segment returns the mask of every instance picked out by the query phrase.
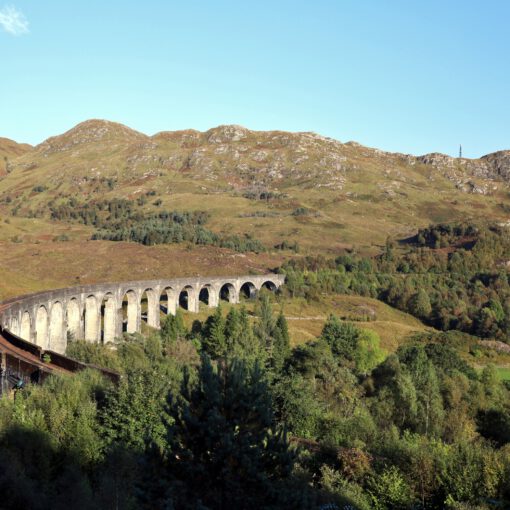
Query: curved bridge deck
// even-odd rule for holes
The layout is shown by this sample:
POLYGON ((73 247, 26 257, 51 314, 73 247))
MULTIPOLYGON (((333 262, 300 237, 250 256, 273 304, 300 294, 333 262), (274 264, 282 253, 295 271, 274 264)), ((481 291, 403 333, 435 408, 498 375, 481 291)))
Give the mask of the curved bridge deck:
POLYGON ((159 328, 161 314, 175 314, 178 307, 198 313, 200 301, 211 307, 217 307, 222 299, 231 303, 238 303, 242 294, 251 299, 264 287, 275 292, 284 282, 284 276, 275 274, 227 277, 194 277, 165 280, 153 280, 110 283, 58 289, 14 298, 0 304, 0 351, 2 355, 2 369, 8 370, 13 364, 9 360, 16 360, 20 366, 25 362, 24 378, 31 369, 42 377, 54 371, 76 371, 86 366, 64 356, 68 339, 84 339, 91 342, 109 343, 126 332, 131 333, 140 332, 143 322, 152 327, 159 328), (48 364, 43 361, 44 354, 48 354, 51 360, 48 364))

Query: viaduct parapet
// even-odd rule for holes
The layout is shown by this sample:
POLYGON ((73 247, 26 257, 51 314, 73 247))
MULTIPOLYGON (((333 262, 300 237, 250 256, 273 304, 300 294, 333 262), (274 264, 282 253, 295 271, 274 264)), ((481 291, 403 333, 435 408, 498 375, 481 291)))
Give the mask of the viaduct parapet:
POLYGON ((221 299, 236 304, 242 295, 251 298, 264 287, 275 292, 284 282, 284 276, 275 274, 231 277, 196 277, 99 284, 53 290, 15 298, 0 304, 0 324, 1 328, 44 349, 63 354, 69 338, 105 343, 112 341, 124 332, 132 333, 141 331, 142 321, 155 328, 159 328, 161 311, 165 314, 175 314, 178 307, 198 313, 200 301, 211 307, 217 307, 221 299))

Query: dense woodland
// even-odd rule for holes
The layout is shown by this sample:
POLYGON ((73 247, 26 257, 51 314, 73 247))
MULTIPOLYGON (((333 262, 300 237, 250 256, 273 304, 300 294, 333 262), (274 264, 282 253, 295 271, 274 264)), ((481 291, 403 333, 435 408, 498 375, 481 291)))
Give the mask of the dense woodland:
POLYGON ((404 242, 402 248, 389 240, 383 253, 375 258, 363 257, 353 253, 340 256, 333 260, 322 257, 307 257, 293 259, 284 266, 283 270, 287 276, 287 286, 293 296, 306 296, 311 299, 324 292, 350 293, 373 297, 412 314, 430 325, 442 330, 458 330, 486 338, 496 338, 505 342, 509 342, 510 326, 510 289, 508 271, 510 260, 510 239, 508 227, 443 224, 420 230, 416 236, 404 242))
POLYGON ((220 307, 204 322, 195 321, 190 329, 185 328, 181 314, 166 317, 161 330, 145 335, 126 335, 112 347, 76 341, 69 344, 68 355, 114 369, 123 375, 117 387, 90 369, 74 377, 52 377, 42 385, 18 390, 13 398, 0 400, 0 484, 3 508, 68 509, 118 508, 177 509, 435 509, 502 508, 510 504, 510 389, 500 382, 491 366, 477 374, 448 344, 433 338, 418 338, 389 355, 380 349, 378 335, 330 316, 318 339, 291 350, 287 324, 279 304, 265 292, 259 296, 254 317, 243 307, 230 309, 227 315, 220 307))
MULTIPOLYGON (((96 231, 92 238, 114 241, 132 241, 146 245, 167 244, 186 242, 199 245, 213 245, 241 252, 250 251, 259 252, 264 251, 264 246, 257 240, 247 235, 240 237, 236 235, 221 236, 209 230, 204 226, 209 219, 209 214, 204 211, 195 211, 189 212, 161 210, 153 213, 145 213, 141 209, 154 194, 149 193, 139 197, 136 201, 121 199, 103 200, 81 203, 72 197, 63 203, 52 204, 50 208, 52 219, 70 222, 78 222, 95 227, 96 231)), ((153 202, 158 207, 162 204, 160 199, 153 202)))

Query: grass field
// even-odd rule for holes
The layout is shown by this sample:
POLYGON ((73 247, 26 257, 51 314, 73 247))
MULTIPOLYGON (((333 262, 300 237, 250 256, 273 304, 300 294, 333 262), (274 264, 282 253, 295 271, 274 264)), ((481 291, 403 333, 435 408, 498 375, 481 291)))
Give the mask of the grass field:
MULTIPOLYGON (((358 327, 375 331, 381 337, 381 347, 388 352, 393 352, 412 335, 429 329, 418 320, 383 303, 374 299, 355 296, 335 295, 323 297, 320 302, 307 303, 303 298, 281 298, 274 301, 273 308, 276 314, 282 309, 287 320, 291 339, 291 345, 295 346, 314 339, 320 335, 324 324, 331 313, 352 322, 358 327), (367 309, 373 310, 375 314, 375 320, 365 321, 360 319, 367 309)), ((203 321, 215 311, 201 302, 199 314, 184 312, 184 319, 186 324, 189 328, 195 319, 203 321)), ((254 302, 246 299, 242 304, 246 307, 251 317, 255 318, 254 302)), ((226 314, 231 306, 240 306, 222 302, 223 313, 226 314)))
POLYGON ((510 381, 510 367, 497 367, 497 371, 499 376, 501 380, 506 380, 510 381))
POLYGON ((0 301, 17 295, 44 290, 84 284, 133 280, 168 278, 203 275, 219 276, 224 275, 261 274, 280 265, 283 260, 282 254, 273 254, 233 253, 227 250, 214 247, 189 247, 185 244, 175 245, 161 245, 149 247, 134 243, 99 241, 20 243, 0 242, 0 301))

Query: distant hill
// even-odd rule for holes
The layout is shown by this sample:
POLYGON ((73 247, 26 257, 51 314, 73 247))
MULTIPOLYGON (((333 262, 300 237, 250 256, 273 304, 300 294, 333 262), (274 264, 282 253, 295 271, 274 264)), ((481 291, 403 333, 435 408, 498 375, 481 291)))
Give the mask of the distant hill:
POLYGON ((4 175, 7 171, 8 166, 11 159, 16 158, 32 150, 34 148, 28 144, 21 144, 7 138, 0 137, 0 176, 4 175))
MULTIPOLYGON (((391 176, 391 169, 401 168, 411 172, 416 168, 423 173, 428 166, 453 182, 461 190, 481 192, 475 179, 507 181, 510 176, 510 151, 500 151, 478 159, 454 158, 437 152, 416 157, 406 154, 390 153, 351 142, 344 143, 309 132, 295 133, 276 131, 253 131, 237 125, 222 125, 204 132, 189 130, 158 133, 150 137, 120 124, 103 120, 89 120, 79 124, 65 133, 48 139, 34 148, 5 139, 0 139, 0 151, 11 157, 26 155, 25 161, 31 160, 34 165, 41 166, 41 157, 58 166, 62 155, 73 158, 65 165, 76 172, 93 161, 97 161, 106 174, 129 174, 142 169, 193 172, 193 176, 199 178, 227 177, 233 186, 251 184, 284 186, 288 184, 304 184, 311 178, 317 179, 314 186, 340 189, 350 174, 376 167, 380 170, 381 181, 391 176), (122 159, 122 170, 117 166, 118 158, 122 159)), ((490 187, 483 192, 490 192, 490 187)))
POLYGON ((258 240, 271 251, 277 245, 284 248, 280 256, 294 256, 286 247, 292 246, 302 254, 313 253, 336 254, 349 247, 368 253, 376 253, 389 236, 401 238, 413 235, 418 228, 432 223, 480 218, 508 222, 510 215, 510 151, 500 151, 478 159, 456 158, 437 153, 420 156, 386 152, 351 142, 345 143, 310 132, 255 131, 236 125, 219 126, 204 132, 189 130, 161 132, 150 137, 118 123, 102 120, 88 120, 34 147, 0 138, 0 218, 7 220, 0 229, 0 241, 38 243, 62 238, 71 243, 89 240, 95 229, 72 220, 51 220, 51 210, 72 199, 81 205, 102 200, 126 199, 133 202, 140 214, 156 214, 162 210, 194 211, 205 210, 210 214, 206 229, 221 236, 248 235, 258 240))

